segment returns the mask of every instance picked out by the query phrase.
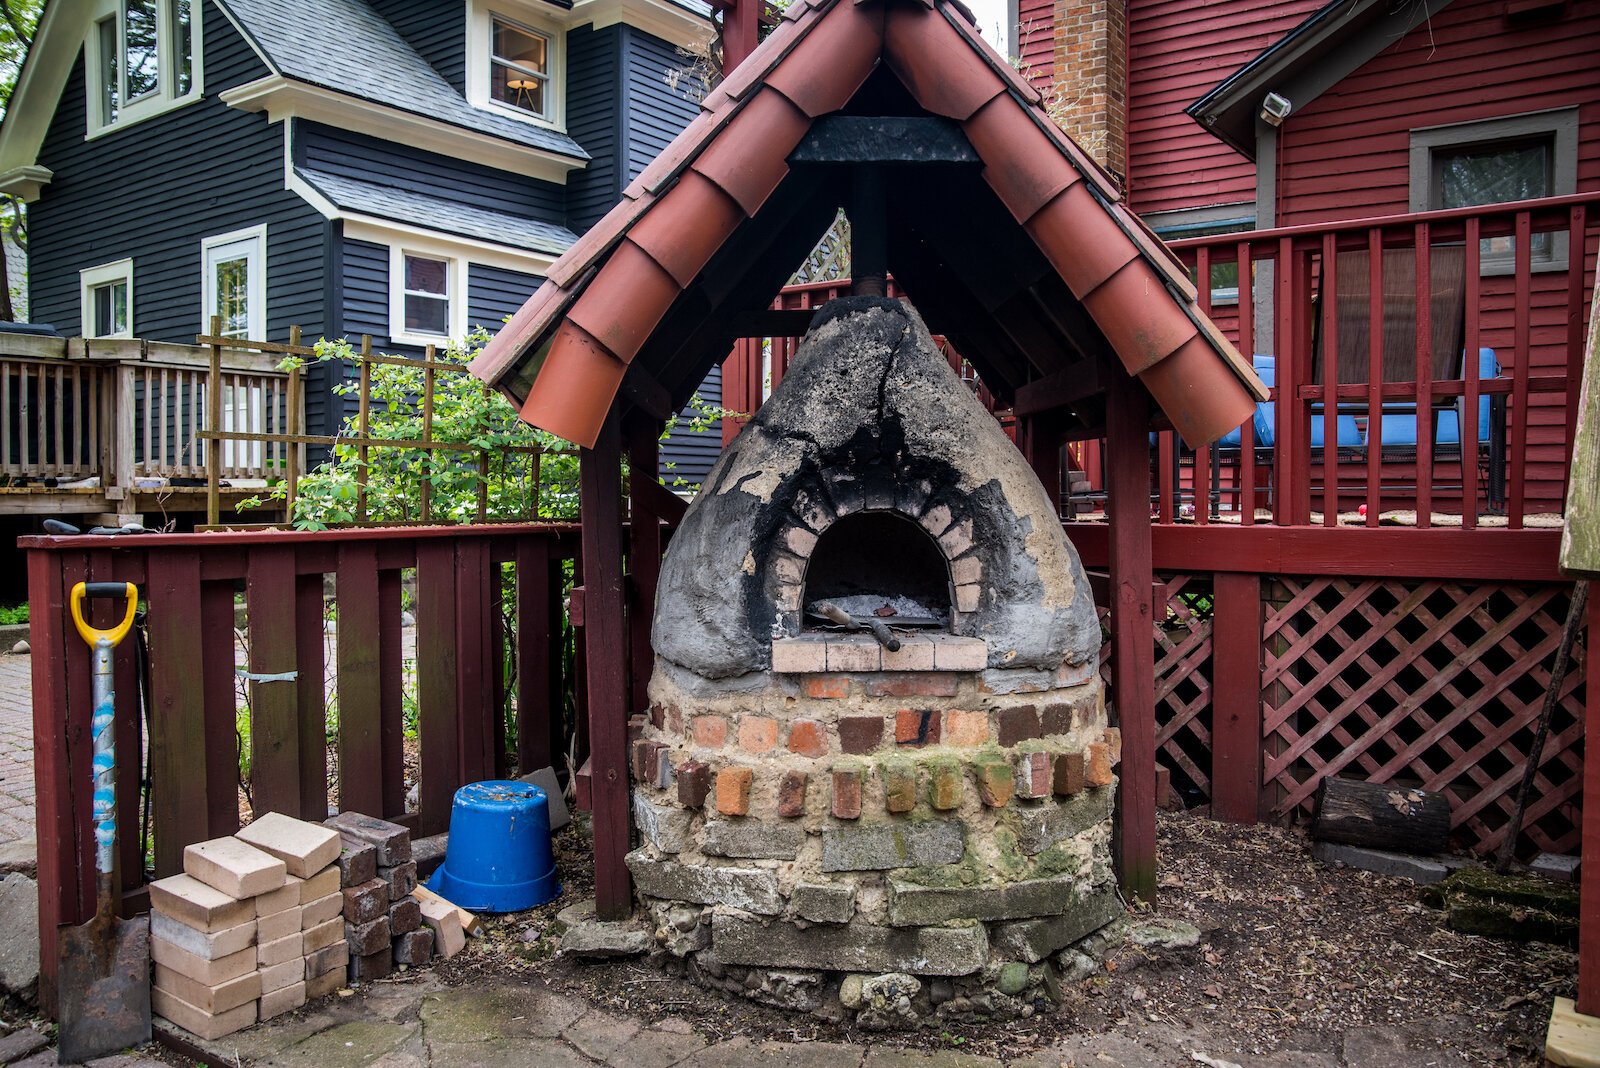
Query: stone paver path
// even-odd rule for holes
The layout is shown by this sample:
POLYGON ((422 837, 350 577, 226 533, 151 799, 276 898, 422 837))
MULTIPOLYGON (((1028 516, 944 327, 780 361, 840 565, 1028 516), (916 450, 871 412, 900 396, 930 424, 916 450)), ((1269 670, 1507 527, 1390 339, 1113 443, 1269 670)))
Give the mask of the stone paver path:
POLYGON ((21 840, 32 841, 35 834, 35 799, 33 769, 33 735, 31 697, 31 656, 2 653, 0 657, 0 844, 21 840))

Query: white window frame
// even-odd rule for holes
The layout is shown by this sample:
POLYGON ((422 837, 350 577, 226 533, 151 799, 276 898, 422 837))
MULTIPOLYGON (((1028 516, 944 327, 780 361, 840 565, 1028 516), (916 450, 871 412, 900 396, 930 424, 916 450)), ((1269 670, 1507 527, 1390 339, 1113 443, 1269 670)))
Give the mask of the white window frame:
POLYGON ((134 266, 132 258, 123 258, 80 271, 80 336, 87 338, 97 337, 112 338, 134 338, 134 266), (125 284, 127 289, 127 326, 125 330, 103 335, 94 334, 94 309, 91 297, 94 289, 118 282, 125 284))
MULTIPOLYGON (((1232 232, 1243 234, 1255 229, 1256 214, 1254 202, 1237 202, 1198 208, 1180 209, 1146 214, 1140 217, 1152 231, 1164 241, 1176 241, 1192 235, 1193 231, 1229 226, 1232 232)), ((1213 307, 1238 305, 1239 289, 1235 287, 1211 287, 1211 303, 1213 307)), ((1212 268, 1230 260, 1213 260, 1212 268)))
POLYGON ((495 112, 534 125, 566 132, 566 30, 562 24, 547 17, 536 7, 514 0, 492 3, 487 0, 471 0, 467 12, 466 93, 469 103, 478 108, 495 112), (548 96, 546 114, 542 117, 493 99, 489 89, 492 72, 492 26, 496 17, 548 38, 549 44, 549 70, 546 86, 548 96))
POLYGON ((98 0, 84 42, 86 89, 86 139, 93 139, 138 123, 203 98, 203 19, 205 0, 191 0, 190 21, 192 78, 189 91, 181 95, 176 93, 176 68, 172 60, 175 46, 171 13, 173 0, 157 0, 158 89, 135 101, 128 101, 126 93, 124 0, 98 0), (99 25, 108 17, 116 20, 119 51, 117 58, 119 107, 116 119, 107 123, 102 113, 104 59, 100 45, 99 25))
POLYGON ((429 345, 443 346, 451 341, 463 339, 467 333, 467 305, 468 261, 462 256, 435 243, 409 241, 403 244, 390 244, 389 249, 389 334, 391 342, 422 347, 429 345), (409 255, 443 261, 447 264, 446 285, 449 331, 448 336, 409 332, 405 326, 404 256, 409 255))
MULTIPOLYGON (((1576 193, 1579 108, 1568 107, 1410 130, 1409 161, 1409 199, 1412 212, 1433 210, 1434 151, 1467 149, 1481 145, 1487 147, 1503 142, 1549 137, 1551 144, 1551 197, 1576 193)), ((1568 234, 1555 231, 1545 252, 1534 249, 1530 265, 1532 272, 1565 271, 1568 265, 1568 234)), ((1485 276, 1501 276, 1515 274, 1514 254, 1484 254, 1480 261, 1480 273, 1485 276)), ((1483 205, 1484 210, 1491 210, 1492 205, 1483 205)))
POLYGON ((218 312, 214 265, 217 254, 243 247, 248 270, 248 319, 245 336, 247 340, 267 340, 267 228, 264 223, 258 225, 205 238, 201 241, 201 333, 209 333, 211 318, 218 312))

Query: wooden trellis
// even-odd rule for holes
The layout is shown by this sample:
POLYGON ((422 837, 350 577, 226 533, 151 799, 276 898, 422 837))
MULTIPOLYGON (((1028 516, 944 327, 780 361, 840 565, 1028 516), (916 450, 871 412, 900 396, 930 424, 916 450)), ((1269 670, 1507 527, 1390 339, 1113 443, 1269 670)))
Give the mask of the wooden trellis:
MULTIPOLYGON (((1263 686, 1264 782, 1276 813, 1307 812, 1319 781, 1330 774, 1415 784, 1450 795, 1458 843, 1482 852, 1495 849, 1503 833, 1566 608, 1568 587, 1319 578, 1278 579, 1266 612, 1263 686)), ((1567 675, 1524 831, 1539 849, 1565 853, 1576 848, 1581 780, 1582 672, 1567 675)))

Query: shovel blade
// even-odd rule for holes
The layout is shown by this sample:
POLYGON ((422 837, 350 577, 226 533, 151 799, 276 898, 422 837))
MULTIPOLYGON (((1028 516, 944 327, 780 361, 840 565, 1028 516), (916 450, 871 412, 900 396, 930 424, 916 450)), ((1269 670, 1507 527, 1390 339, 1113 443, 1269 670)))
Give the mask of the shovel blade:
POLYGON ((129 920, 103 921, 95 918, 80 926, 62 927, 58 935, 60 958, 58 974, 59 1062, 66 1064, 80 1063, 149 1042, 151 1034, 149 919, 146 915, 129 920))

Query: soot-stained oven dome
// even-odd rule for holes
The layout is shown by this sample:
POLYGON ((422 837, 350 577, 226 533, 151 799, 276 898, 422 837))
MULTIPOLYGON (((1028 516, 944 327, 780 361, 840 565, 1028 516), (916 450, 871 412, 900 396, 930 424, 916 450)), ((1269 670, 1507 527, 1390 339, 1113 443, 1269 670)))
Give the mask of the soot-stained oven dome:
POLYGON ((1053 669, 1092 660, 1101 639, 1086 580, 1045 489, 998 424, 954 374, 915 313, 898 301, 855 296, 821 309, 782 384, 721 458, 672 539, 663 563, 652 640, 658 657, 703 677, 719 680, 772 668, 772 642, 801 635, 819 588, 838 595, 857 585, 865 593, 928 596, 943 581, 931 607, 949 613, 943 629, 985 642, 988 667, 1053 669))

